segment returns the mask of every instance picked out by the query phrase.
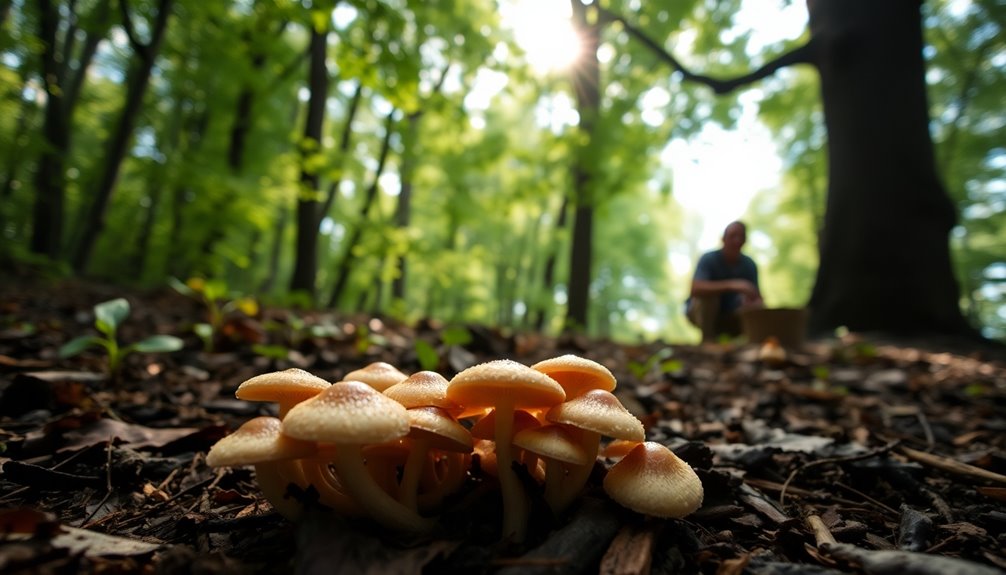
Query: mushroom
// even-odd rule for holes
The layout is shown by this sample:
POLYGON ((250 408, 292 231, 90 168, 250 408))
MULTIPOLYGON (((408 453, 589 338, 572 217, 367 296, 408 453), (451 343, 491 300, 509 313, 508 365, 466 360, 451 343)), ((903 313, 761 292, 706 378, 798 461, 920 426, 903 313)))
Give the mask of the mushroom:
POLYGON ((778 339, 773 336, 769 336, 764 341, 759 350, 758 359, 766 366, 770 368, 777 368, 782 367, 785 363, 787 358, 785 349, 781 345, 778 339))
POLYGON ((603 482, 604 491, 615 501, 626 508, 643 514, 666 518, 682 518, 695 511, 701 506, 703 498, 703 487, 699 478, 693 469, 664 445, 656 442, 644 442, 634 448, 608 471, 603 482))
POLYGON ((343 381, 333 385, 313 398, 293 407, 283 421, 282 429, 285 434, 301 439, 335 444, 333 465, 339 481, 347 494, 354 499, 365 512, 386 527, 406 532, 425 532, 432 528, 433 522, 420 516, 401 504, 382 489, 368 472, 361 451, 362 446, 383 443, 405 436, 409 430, 409 419, 405 408, 364 383, 356 381, 343 381))
POLYGON ((407 411, 410 423, 410 431, 408 436, 412 444, 404 468, 400 488, 399 502, 413 510, 417 510, 417 496, 420 477, 424 466, 430 461, 430 451, 434 449, 456 453, 470 453, 474 447, 471 433, 444 410, 438 407, 417 407, 407 411))
POLYGON ((277 402, 279 406, 279 416, 281 420, 293 406, 316 395, 331 385, 331 383, 308 372, 297 368, 291 368, 286 370, 262 374, 251 378, 243 382, 234 393, 237 398, 248 401, 277 402))
POLYGON ((466 407, 487 407, 495 409, 495 439, 500 483, 503 502, 503 538, 519 543, 524 539, 528 514, 528 503, 519 480, 511 466, 513 459, 510 441, 512 437, 513 415, 515 409, 548 407, 562 402, 565 398, 565 392, 555 380, 522 364, 509 360, 495 360, 473 366, 460 372, 451 379, 447 391, 447 398, 466 407))
POLYGON ((551 408, 546 416, 549 421, 571 426, 581 430, 581 445, 585 452, 591 454, 591 461, 585 465, 571 467, 565 480, 561 493, 555 501, 549 502, 554 504, 553 510, 558 514, 566 509, 586 483, 588 479, 599 449, 601 436, 640 442, 645 439, 645 431, 641 422, 627 410, 611 392, 600 389, 593 389, 573 399, 551 408))
POLYGON ((514 445, 528 452, 537 454, 545 462, 545 500, 555 510, 553 502, 561 501, 560 491, 565 473, 564 464, 571 464, 577 466, 584 466, 591 463, 596 456, 585 451, 569 427, 554 424, 526 429, 515 434, 513 441, 514 445))
POLYGON ((622 439, 614 439, 601 448, 600 455, 606 459, 614 461, 620 460, 636 446, 641 442, 622 439))
POLYGON ((286 488, 291 481, 298 483, 300 467, 284 465, 296 459, 313 455, 317 449, 313 443, 292 438, 281 433, 281 419, 269 416, 260 416, 247 421, 236 430, 213 445, 206 458, 207 464, 212 467, 253 465, 257 483, 264 496, 279 513, 290 520, 296 520, 302 512, 299 503, 286 497, 286 488))
POLYGON ((561 385, 566 394, 566 402, 592 389, 602 389, 609 392, 614 390, 617 384, 616 380, 609 369, 597 362, 571 354, 567 354, 538 362, 530 367, 552 377, 561 385))
POLYGON ((412 374, 401 381, 385 389, 383 393, 401 404, 408 409, 420 407, 437 407, 443 409, 455 417, 465 409, 461 406, 446 398, 446 392, 449 382, 445 377, 438 373, 431 371, 421 371, 412 374))
MULTIPOLYGON (((487 413, 475 422, 471 428, 471 435, 477 439, 495 440, 495 424, 496 418, 495 409, 487 413)), ((526 410, 515 410, 513 414, 513 422, 511 428, 511 442, 514 435, 526 429, 540 427, 541 423, 536 417, 526 410)), ((522 450, 518 450, 513 453, 514 460, 523 463, 531 474, 535 476, 537 455, 533 453, 527 453, 522 450)))
POLYGON ((362 382, 381 392, 394 385, 405 380, 408 376, 393 366, 385 362, 373 362, 362 368, 350 372, 345 375, 343 380, 348 381, 357 381, 362 382))

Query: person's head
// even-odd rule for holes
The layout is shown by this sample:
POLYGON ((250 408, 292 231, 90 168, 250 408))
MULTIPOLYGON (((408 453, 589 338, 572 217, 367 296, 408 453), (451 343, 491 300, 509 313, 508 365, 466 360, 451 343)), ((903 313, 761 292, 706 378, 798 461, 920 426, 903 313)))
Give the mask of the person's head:
POLYGON ((740 221, 733 221, 725 228, 722 240, 723 244, 723 251, 726 256, 731 259, 738 256, 746 242, 746 225, 740 221))

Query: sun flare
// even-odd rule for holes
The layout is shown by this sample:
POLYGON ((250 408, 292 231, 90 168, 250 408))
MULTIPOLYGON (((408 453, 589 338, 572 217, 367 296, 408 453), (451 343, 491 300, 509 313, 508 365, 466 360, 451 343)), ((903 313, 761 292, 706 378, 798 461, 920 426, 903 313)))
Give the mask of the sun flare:
POLYGON ((571 8, 568 1, 560 0, 501 0, 500 8, 504 24, 512 29, 517 43, 524 50, 527 61, 536 70, 542 73, 562 71, 572 66, 577 60, 582 50, 580 39, 571 21, 571 8))

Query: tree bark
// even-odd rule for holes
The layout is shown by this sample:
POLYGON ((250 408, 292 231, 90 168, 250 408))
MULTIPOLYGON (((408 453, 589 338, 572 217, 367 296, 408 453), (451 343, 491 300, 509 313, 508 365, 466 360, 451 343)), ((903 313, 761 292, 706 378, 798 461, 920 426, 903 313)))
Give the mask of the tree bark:
POLYGON ((951 263, 948 235, 956 220, 955 210, 937 174, 929 125, 920 7, 919 0, 876 2, 868 0, 808 0, 811 41, 740 78, 721 80, 694 74, 683 68, 675 58, 620 17, 603 11, 605 18, 623 22, 628 32, 656 51, 688 80, 706 84, 722 94, 770 75, 784 66, 810 62, 819 72, 828 140, 829 180, 820 250, 820 264, 810 302, 809 328, 813 335, 825 335, 841 325, 855 331, 890 333, 896 335, 976 335, 960 311, 958 287, 951 263))
POLYGON ((574 216, 568 279, 568 305, 564 329, 569 330, 585 330, 588 326, 589 295, 592 276, 592 247, 594 204, 592 165, 589 151, 596 146, 594 130, 600 107, 600 68, 597 52, 599 41, 599 22, 588 22, 587 12, 588 7, 579 0, 571 0, 575 27, 579 32, 582 44, 582 54, 580 62, 573 69, 573 83, 580 120, 578 129, 582 134, 584 143, 579 147, 572 170, 574 206, 574 216))
POLYGON ((956 220, 955 210, 937 174, 929 125, 919 1, 875 2, 868 0, 810 0, 810 31, 818 46, 816 64, 820 72, 826 126, 829 138, 829 186, 819 269, 810 303, 812 332, 824 333, 842 325, 857 331, 881 331, 904 334, 965 332, 967 326, 959 308, 959 291, 951 264, 948 235, 956 220))
POLYGON ((127 150, 149 81, 166 29, 174 0, 160 0, 157 14, 150 26, 150 40, 144 45, 136 36, 126 3, 122 2, 123 24, 137 57, 127 78, 127 89, 126 98, 104 156, 94 196, 80 241, 72 261, 75 271, 82 273, 86 270, 95 243, 105 225, 106 209, 115 187, 121 166, 127 154, 127 150))
POLYGON ((379 180, 384 171, 391 146, 391 137, 394 132, 394 119, 395 109, 388 114, 386 121, 386 130, 372 182, 367 191, 359 216, 359 222, 344 243, 345 247, 344 252, 335 275, 336 280, 328 302, 328 308, 336 308, 345 291, 355 258, 354 249, 360 238, 369 213, 373 206, 379 189, 379 180))
POLYGON ((298 197, 295 263, 290 290, 305 293, 313 299, 317 274, 319 202, 317 196, 320 178, 317 169, 307 164, 308 157, 320 150, 329 82, 329 74, 326 61, 329 31, 312 27, 310 46, 310 59, 309 82, 310 95, 302 145, 303 161, 300 177, 301 192, 298 197))

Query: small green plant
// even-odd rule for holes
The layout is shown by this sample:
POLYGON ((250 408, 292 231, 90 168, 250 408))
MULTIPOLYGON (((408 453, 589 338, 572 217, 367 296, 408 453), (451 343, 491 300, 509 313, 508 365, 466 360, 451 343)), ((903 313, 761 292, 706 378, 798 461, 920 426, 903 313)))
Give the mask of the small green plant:
POLYGON ((169 282, 172 287, 181 294, 199 301, 205 306, 207 314, 207 321, 195 324, 192 331, 203 341, 205 351, 210 352, 214 351, 216 336, 220 334, 228 315, 236 310, 248 316, 254 316, 258 314, 259 307, 257 301, 250 297, 234 297, 229 294, 226 284, 221 280, 206 280, 202 278, 190 278, 186 283, 174 278, 170 278, 169 282))
MULTIPOLYGON (((421 339, 417 339, 414 345, 418 360, 422 369, 427 370, 436 370, 440 363, 440 356, 436 347, 430 343, 421 339)), ((468 329, 462 326, 449 326, 440 332, 440 342, 446 347, 466 345, 472 341, 472 334, 468 329)))
POLYGON ((644 362, 630 361, 628 365, 629 369, 637 379, 642 379, 651 372, 655 367, 660 374, 669 373, 679 371, 683 368, 683 363, 679 360, 672 357, 673 353, 673 349, 669 347, 659 349, 655 352, 644 362))
POLYGON ((108 370, 113 379, 118 379, 124 358, 132 352, 151 353, 173 352, 183 348, 184 342, 179 338, 169 335, 155 335, 127 346, 120 346, 117 337, 118 327, 129 317, 130 309, 129 302, 121 297, 94 305, 96 329, 103 335, 90 335, 74 338, 62 346, 59 351, 59 357, 64 358, 72 357, 91 347, 102 347, 108 352, 108 370))

